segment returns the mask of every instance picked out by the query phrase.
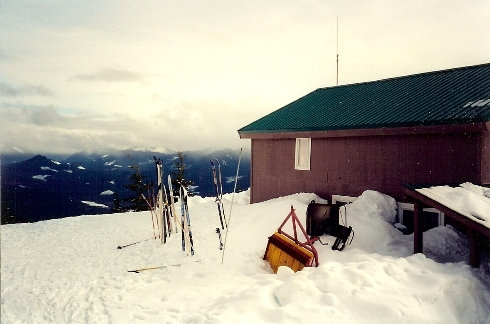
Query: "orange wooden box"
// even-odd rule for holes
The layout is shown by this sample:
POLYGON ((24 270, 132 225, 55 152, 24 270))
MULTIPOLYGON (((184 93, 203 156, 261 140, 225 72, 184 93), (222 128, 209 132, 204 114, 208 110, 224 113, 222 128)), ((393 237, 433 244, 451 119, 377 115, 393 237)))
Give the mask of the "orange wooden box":
POLYGON ((268 242, 264 256, 264 260, 267 260, 270 264, 274 272, 277 273, 278 267, 281 266, 286 266, 290 268, 295 272, 301 270, 306 266, 311 266, 314 259, 314 254, 310 251, 296 243, 292 240, 277 232, 276 232, 271 236, 269 237, 268 242))

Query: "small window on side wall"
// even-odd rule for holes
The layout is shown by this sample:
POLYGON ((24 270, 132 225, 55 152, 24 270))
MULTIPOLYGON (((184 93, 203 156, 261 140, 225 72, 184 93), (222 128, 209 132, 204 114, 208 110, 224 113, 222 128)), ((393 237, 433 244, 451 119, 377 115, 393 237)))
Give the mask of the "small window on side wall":
POLYGON ((311 138, 296 138, 295 157, 295 169, 298 170, 310 170, 310 166, 311 144, 311 138))

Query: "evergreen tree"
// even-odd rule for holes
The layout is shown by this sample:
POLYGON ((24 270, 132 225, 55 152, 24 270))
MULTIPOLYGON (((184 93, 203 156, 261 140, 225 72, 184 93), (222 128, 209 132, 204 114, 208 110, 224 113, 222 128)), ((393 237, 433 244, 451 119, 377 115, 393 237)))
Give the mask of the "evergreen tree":
POLYGON ((130 176, 130 183, 126 187, 133 192, 133 195, 126 199, 129 203, 129 209, 136 211, 141 211, 148 210, 149 208, 145 200, 142 196, 147 194, 148 188, 148 184, 145 185, 144 180, 145 176, 141 174, 140 169, 137 165, 133 165, 129 167, 135 172, 130 176))
POLYGON ((3 201, 1 203, 1 211, 0 216, 1 220, 0 222, 2 225, 5 224, 14 224, 18 222, 19 222, 16 217, 16 215, 11 212, 7 205, 7 202, 3 201))
MULTIPOLYGON (((178 151, 177 154, 178 155, 175 161, 175 169, 177 170, 172 173, 172 178, 173 192, 174 196, 179 196, 180 188, 182 185, 188 191, 189 186, 193 185, 193 182, 185 179, 185 172, 187 169, 185 162, 185 156, 182 151, 178 151)), ((191 192, 188 193, 191 195, 191 192)))
POLYGON ((115 213, 119 213, 127 211, 127 209, 124 205, 123 207, 120 197, 118 193, 115 193, 114 195, 112 211, 115 213))

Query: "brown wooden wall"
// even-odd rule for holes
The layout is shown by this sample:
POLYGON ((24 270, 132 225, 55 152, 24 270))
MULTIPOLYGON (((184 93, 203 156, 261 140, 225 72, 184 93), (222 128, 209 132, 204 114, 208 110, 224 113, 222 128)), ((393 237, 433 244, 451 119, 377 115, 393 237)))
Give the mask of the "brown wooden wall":
POLYGON ((490 185, 490 132, 485 132, 482 136, 482 155, 481 162, 482 160, 481 172, 482 184, 490 185))
POLYGON ((426 183, 431 184, 472 182, 476 183, 489 182, 490 173, 489 138, 488 133, 456 133, 452 134, 434 134, 346 137, 312 138, 311 151, 311 171, 294 170, 295 139, 252 139, 251 202, 258 202, 277 197, 299 192, 314 192, 324 198, 331 199, 332 194, 358 196, 367 189, 373 189, 389 195, 400 201, 404 198, 402 183, 426 183))

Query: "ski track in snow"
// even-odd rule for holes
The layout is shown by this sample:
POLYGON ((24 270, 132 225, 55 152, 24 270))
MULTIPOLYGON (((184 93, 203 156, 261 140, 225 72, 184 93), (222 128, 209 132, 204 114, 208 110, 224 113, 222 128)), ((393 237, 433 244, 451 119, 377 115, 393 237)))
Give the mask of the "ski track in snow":
MULTIPOLYGON (((465 240, 450 228, 440 227, 425 233, 424 238, 428 256, 445 263, 438 263, 420 254, 411 255, 413 235, 404 236, 385 220, 392 218, 394 200, 374 192, 367 192, 347 208, 348 222, 355 230, 354 242, 341 252, 331 250, 333 237, 321 238, 330 246, 314 245, 319 252, 320 266, 294 273, 288 268, 280 267, 277 275, 271 273, 270 265, 262 260, 268 238, 288 214, 292 204, 304 225, 307 203, 313 199, 319 202, 320 198, 312 194, 298 194, 249 205, 247 192, 236 195, 226 246, 225 261, 222 265, 218 238, 215 230, 219 225, 217 207, 213 198, 189 197, 189 208, 196 255, 191 257, 181 250, 181 233, 173 233, 164 246, 152 239, 121 249, 116 246, 153 238, 150 212, 75 217, 33 223, 1 226, 1 323, 301 323, 328 319, 335 323, 486 323, 490 317, 489 262, 484 258, 482 268, 474 270, 464 263, 468 255, 465 240), (161 269, 131 273, 127 270, 167 265, 161 269)), ((231 195, 225 195, 225 212, 228 217, 231 195)))

